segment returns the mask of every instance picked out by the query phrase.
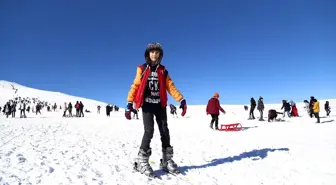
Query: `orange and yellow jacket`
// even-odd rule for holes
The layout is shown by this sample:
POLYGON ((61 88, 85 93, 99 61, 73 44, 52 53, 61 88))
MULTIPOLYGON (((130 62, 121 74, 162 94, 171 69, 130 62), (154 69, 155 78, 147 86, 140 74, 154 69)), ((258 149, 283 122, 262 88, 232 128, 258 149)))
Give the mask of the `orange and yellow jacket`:
POLYGON ((313 112, 315 113, 319 113, 320 112, 320 108, 318 100, 317 102, 314 102, 313 105, 313 112))
MULTIPOLYGON (((129 91, 127 99, 128 102, 135 103, 135 107, 138 108, 142 107, 144 99, 144 93, 146 86, 148 77, 151 71, 149 69, 147 64, 144 64, 137 67, 136 75, 129 91)), ((175 100, 179 102, 183 100, 183 96, 175 86, 172 80, 164 66, 159 64, 158 71, 157 69, 160 91, 160 98, 162 107, 166 107, 168 99, 167 95, 167 91, 175 100)))

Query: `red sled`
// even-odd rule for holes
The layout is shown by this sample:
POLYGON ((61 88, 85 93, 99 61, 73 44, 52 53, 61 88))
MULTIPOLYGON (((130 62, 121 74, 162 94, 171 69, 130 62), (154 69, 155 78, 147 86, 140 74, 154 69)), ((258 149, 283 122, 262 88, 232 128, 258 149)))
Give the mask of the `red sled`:
POLYGON ((241 131, 242 129, 242 125, 240 123, 236 123, 234 124, 221 124, 221 126, 219 130, 220 131, 241 131))

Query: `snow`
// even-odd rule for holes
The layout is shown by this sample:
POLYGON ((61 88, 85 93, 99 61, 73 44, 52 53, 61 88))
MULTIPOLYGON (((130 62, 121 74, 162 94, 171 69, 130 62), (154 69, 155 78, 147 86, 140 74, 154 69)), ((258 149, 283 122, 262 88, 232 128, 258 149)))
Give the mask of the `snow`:
MULTIPOLYGON (((330 117, 325 117, 324 106, 325 100, 319 100, 321 109, 321 124, 316 124, 315 118, 310 118, 304 110, 302 104, 298 104, 299 113, 301 117, 291 118, 284 118, 284 122, 261 122, 254 120, 247 120, 248 112, 243 110, 243 105, 223 105, 227 115, 220 115, 220 124, 240 122, 245 130, 237 132, 226 132, 210 130, 209 125, 210 117, 205 114, 205 105, 189 106, 186 117, 173 118, 169 115, 169 126, 175 161, 179 165, 183 175, 179 177, 165 174, 158 169, 161 155, 161 142, 157 126, 151 145, 153 153, 150 159, 151 164, 163 180, 157 181, 149 181, 142 175, 132 172, 132 162, 137 154, 143 133, 143 127, 140 114, 140 120, 125 120, 123 111, 113 112, 109 118, 104 115, 97 115, 95 109, 84 118, 61 118, 62 112, 48 112, 42 111, 42 117, 27 113, 28 119, 6 119, 1 113, 0 118, 0 185, 31 184, 61 185, 72 184, 109 184, 113 185, 122 184, 199 184, 258 185, 262 184, 273 185, 283 184, 288 185, 336 185, 336 126, 335 122, 336 114, 332 112, 330 117)), ((26 96, 33 95, 39 95, 47 100, 57 100, 64 103, 63 97, 77 101, 78 97, 73 97, 59 93, 59 100, 54 92, 41 91, 16 85, 20 92, 26 96)), ((0 92, 0 99, 4 100, 12 95, 10 90, 3 88, 0 92)), ((265 105, 266 110, 273 108, 280 111, 281 105, 265 105)), ((336 109, 336 99, 329 99, 332 111, 336 109)), ((82 99, 83 103, 97 105, 95 101, 82 99)), ((7 85, 1 82, 0 87, 7 85)), ((259 114, 255 111, 256 118, 259 114)))
POLYGON ((64 94, 65 93, 47 91, 43 90, 36 89, 24 86, 13 82, 9 82, 4 80, 0 80, 0 106, 2 106, 10 99, 12 99, 19 96, 23 97, 38 98, 42 101, 47 101, 52 105, 56 104, 59 105, 63 106, 65 102, 73 102, 71 103, 75 105, 76 101, 81 101, 84 103, 85 109, 97 110, 96 109, 97 105, 106 106, 106 103, 75 96, 64 94))

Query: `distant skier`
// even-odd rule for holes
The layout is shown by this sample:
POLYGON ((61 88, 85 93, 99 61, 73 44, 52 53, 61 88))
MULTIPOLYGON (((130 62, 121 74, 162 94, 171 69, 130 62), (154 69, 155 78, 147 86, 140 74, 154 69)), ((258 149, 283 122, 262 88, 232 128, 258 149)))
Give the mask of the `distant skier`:
POLYGON ((134 108, 132 109, 133 115, 133 119, 136 119, 134 118, 139 119, 138 116, 138 112, 139 110, 134 108))
POLYGON ((298 111, 296 105, 297 104, 293 101, 290 101, 291 111, 291 116, 294 117, 298 117, 299 116, 298 111))
POLYGON ((111 117, 110 116, 111 109, 112 109, 110 104, 109 103, 106 107, 106 113, 107 117, 111 117))
POLYGON ((71 102, 68 103, 68 108, 67 109, 69 113, 69 117, 73 117, 72 112, 73 106, 71 102))
POLYGON ((16 108, 17 104, 16 103, 12 101, 10 108, 11 106, 11 110, 12 118, 15 118, 16 114, 16 108))
POLYGON ((315 123, 320 123, 320 119, 319 114, 320 110, 319 101, 318 103, 317 99, 314 98, 313 103, 313 112, 316 119, 317 117, 317 122, 315 123))
POLYGON ((42 105, 39 103, 37 103, 35 108, 36 110, 36 116, 38 113, 41 114, 42 105))
POLYGON ((64 110, 63 117, 66 117, 67 108, 68 106, 66 102, 64 104, 64 110))
POLYGON ((113 106, 115 111, 118 112, 119 111, 119 107, 116 105, 113 106))
POLYGON ((101 114, 100 113, 101 106, 99 104, 97 107, 97 114, 101 114))
POLYGON ((324 108, 325 106, 326 116, 330 116, 331 110, 329 103, 329 101, 326 101, 325 105, 324 108))
POLYGON ((4 108, 4 112, 6 116, 7 119, 11 114, 11 110, 12 110, 10 103, 11 102, 7 102, 4 108))
POLYGON ((186 101, 181 93, 176 88, 165 67, 161 63, 163 52, 162 46, 158 43, 149 43, 145 51, 145 55, 146 63, 142 65, 138 66, 135 78, 128 94, 127 102, 128 102, 125 112, 125 117, 130 120, 134 102, 137 109, 142 108, 143 121, 144 127, 144 133, 138 156, 134 164, 134 169, 148 176, 153 178, 157 177, 149 163, 149 158, 152 153, 150 146, 151 139, 153 138, 154 128, 154 115, 161 135, 162 149, 162 158, 160 162, 160 168, 171 173, 179 173, 178 166, 173 160, 173 154, 174 156, 173 148, 170 143, 170 138, 167 120, 167 112, 166 108, 168 99, 167 95, 167 91, 176 101, 180 102, 180 108, 183 109, 182 116, 184 116, 186 112, 186 101))
POLYGON ((310 99, 309 104, 310 116, 312 119, 313 115, 315 115, 313 109, 314 101, 315 97, 313 96, 311 96, 310 99))
POLYGON ((260 96, 258 102, 257 108, 260 113, 260 116, 259 121, 264 121, 263 117, 264 105, 263 101, 263 97, 260 96))
POLYGON ((290 113, 291 109, 291 107, 289 103, 285 100, 283 100, 282 103, 283 104, 281 110, 284 109, 283 117, 285 117, 285 116, 287 112, 288 117, 291 117, 290 113))
POLYGON ((213 97, 209 100, 206 109, 206 113, 211 115, 212 119, 210 123, 210 128, 213 129, 213 125, 215 122, 215 129, 218 130, 219 130, 218 125, 219 115, 219 111, 221 111, 224 115, 225 113, 224 109, 220 106, 219 95, 218 93, 215 93, 213 97))
POLYGON ((77 101, 75 105, 76 113, 76 117, 80 117, 80 105, 78 101, 77 101))
POLYGON ((26 107, 26 106, 23 100, 22 100, 20 104, 19 105, 20 114, 20 118, 26 118, 26 113, 25 115, 26 107))
POLYGON ((84 111, 83 113, 84 105, 80 100, 80 104, 79 102, 80 106, 79 110, 80 116, 78 117, 84 117, 84 111))
POLYGON ((176 110, 177 111, 176 105, 175 107, 173 104, 170 104, 170 114, 172 114, 174 118, 175 116, 178 117, 176 110))
POLYGON ((304 100, 304 108, 308 114, 309 116, 310 114, 310 108, 308 100, 304 100))
POLYGON ((254 111, 256 106, 256 102, 254 98, 252 97, 251 96, 250 105, 249 120, 254 120, 255 119, 254 115, 254 111))

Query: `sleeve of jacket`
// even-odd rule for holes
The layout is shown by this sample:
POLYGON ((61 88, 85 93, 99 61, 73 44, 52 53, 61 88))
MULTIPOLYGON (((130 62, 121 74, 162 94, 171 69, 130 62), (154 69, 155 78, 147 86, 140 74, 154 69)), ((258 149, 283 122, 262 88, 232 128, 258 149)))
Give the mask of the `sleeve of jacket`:
POLYGON ((208 113, 209 105, 209 100, 208 103, 206 107, 206 113, 208 113))
POLYGON ((217 108, 222 112, 224 112, 224 110, 220 105, 220 101, 218 99, 217 101, 217 108))
POLYGON ((168 73, 167 69, 165 72, 166 72, 166 88, 169 94, 178 102, 181 102, 179 101, 183 100, 183 96, 180 92, 176 87, 168 73))
POLYGON ((133 103, 139 87, 141 82, 141 78, 142 70, 140 67, 137 67, 136 75, 133 81, 133 84, 132 84, 128 93, 127 100, 127 102, 129 102, 133 103))

